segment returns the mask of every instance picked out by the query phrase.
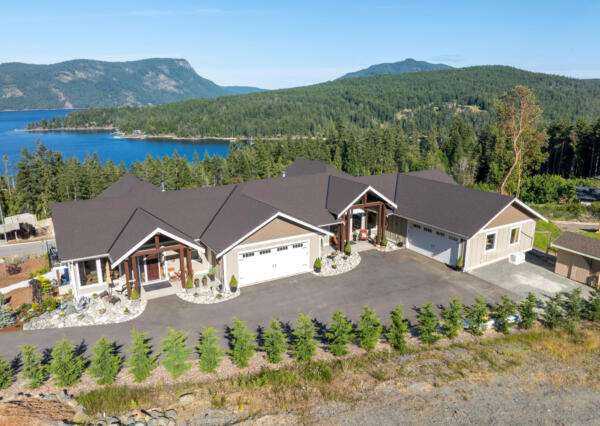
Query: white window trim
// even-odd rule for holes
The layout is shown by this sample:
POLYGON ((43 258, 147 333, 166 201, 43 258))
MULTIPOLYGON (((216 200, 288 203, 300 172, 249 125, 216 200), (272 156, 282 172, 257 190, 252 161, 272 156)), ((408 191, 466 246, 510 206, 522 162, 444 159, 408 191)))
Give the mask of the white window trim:
POLYGON ((496 250, 497 246, 497 240, 498 232, 496 231, 492 231, 494 232, 489 232, 485 234, 484 245, 484 252, 487 253, 491 252, 496 250), (487 249, 487 240, 489 235, 494 235, 494 247, 490 249, 487 249))
POLYGON ((509 237, 509 246, 515 246, 520 244, 521 229, 521 225, 517 225, 519 226, 514 226, 510 228, 509 237), (514 230, 516 229, 518 230, 516 242, 512 243, 511 244, 512 235, 512 231, 514 230))

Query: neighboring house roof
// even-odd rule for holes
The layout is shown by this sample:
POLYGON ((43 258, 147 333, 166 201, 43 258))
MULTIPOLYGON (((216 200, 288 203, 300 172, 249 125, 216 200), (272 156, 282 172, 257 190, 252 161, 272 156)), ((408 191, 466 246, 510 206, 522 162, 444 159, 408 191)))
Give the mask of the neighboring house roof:
POLYGON ((587 257, 595 259, 600 261, 600 240, 595 238, 571 232, 564 232, 551 243, 553 247, 578 254, 587 257))
POLYGON ((6 223, 4 224, 0 224, 0 232, 12 232, 20 230, 20 224, 18 223, 6 223))
POLYGON ((108 255, 114 264, 150 233, 158 229, 177 237, 192 247, 200 241, 220 256, 252 232, 279 216, 326 235, 328 231, 318 228, 340 222, 339 216, 366 191, 386 202, 388 211, 468 238, 473 235, 514 200, 509 197, 459 186, 441 170, 353 177, 326 164, 298 158, 286 171, 285 176, 230 185, 164 192, 149 183, 129 174, 123 176, 95 199, 53 204, 52 209, 59 256, 63 261, 103 255, 108 255))
POLYGON ((26 223, 34 226, 37 225, 37 219, 35 215, 30 213, 25 213, 16 215, 4 217, 4 223, 7 224, 17 224, 17 225, 26 223))
POLYGON ((576 187, 576 193, 577 197, 580 202, 591 202, 600 201, 600 188, 590 187, 576 187))

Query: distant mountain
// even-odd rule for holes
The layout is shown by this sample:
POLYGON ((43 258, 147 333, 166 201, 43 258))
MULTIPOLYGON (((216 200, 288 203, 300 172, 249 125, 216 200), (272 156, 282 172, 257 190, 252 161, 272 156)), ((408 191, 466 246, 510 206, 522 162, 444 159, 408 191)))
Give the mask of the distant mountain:
POLYGON ((393 63, 384 63, 373 65, 368 68, 348 73, 338 79, 372 76, 387 74, 400 74, 427 71, 452 69, 453 67, 443 64, 435 64, 422 61, 418 61, 411 58, 404 59, 406 60, 393 63))
POLYGON ((91 60, 75 60, 49 65, 36 65, 20 63, 8 63, 0 64, 0 110, 13 109, 40 109, 83 108, 99 106, 152 105, 203 97, 215 97, 237 93, 199 76, 185 59, 155 58, 128 62, 106 62, 91 60))
POLYGON ((258 87, 244 86, 221 86, 223 87, 229 91, 230 93, 235 95, 252 93, 264 91, 267 89, 256 88, 258 87))

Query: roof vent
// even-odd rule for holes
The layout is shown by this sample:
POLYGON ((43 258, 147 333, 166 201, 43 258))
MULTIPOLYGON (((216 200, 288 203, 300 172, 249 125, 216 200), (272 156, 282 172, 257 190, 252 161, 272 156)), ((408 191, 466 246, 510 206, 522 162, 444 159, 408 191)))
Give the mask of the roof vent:
POLYGON ((164 192, 165 192, 165 185, 164 181, 161 181, 161 191, 164 192))

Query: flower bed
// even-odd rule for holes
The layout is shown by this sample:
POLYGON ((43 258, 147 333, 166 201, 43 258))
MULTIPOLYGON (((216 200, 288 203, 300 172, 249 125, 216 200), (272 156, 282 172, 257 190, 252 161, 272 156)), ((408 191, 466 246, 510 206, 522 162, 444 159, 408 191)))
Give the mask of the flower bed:
POLYGON ((212 304, 227 301, 237 297, 241 294, 239 287, 236 292, 231 292, 227 286, 223 286, 226 287, 221 293, 217 289, 213 290, 209 287, 201 287, 188 289, 177 293, 178 297, 188 302, 199 304, 212 304))
POLYGON ((314 274, 318 276, 332 276, 341 274, 350 271, 360 264, 361 258, 358 253, 351 253, 348 257, 344 254, 339 253, 337 254, 324 257, 321 262, 322 266, 320 272, 313 271, 314 274))

